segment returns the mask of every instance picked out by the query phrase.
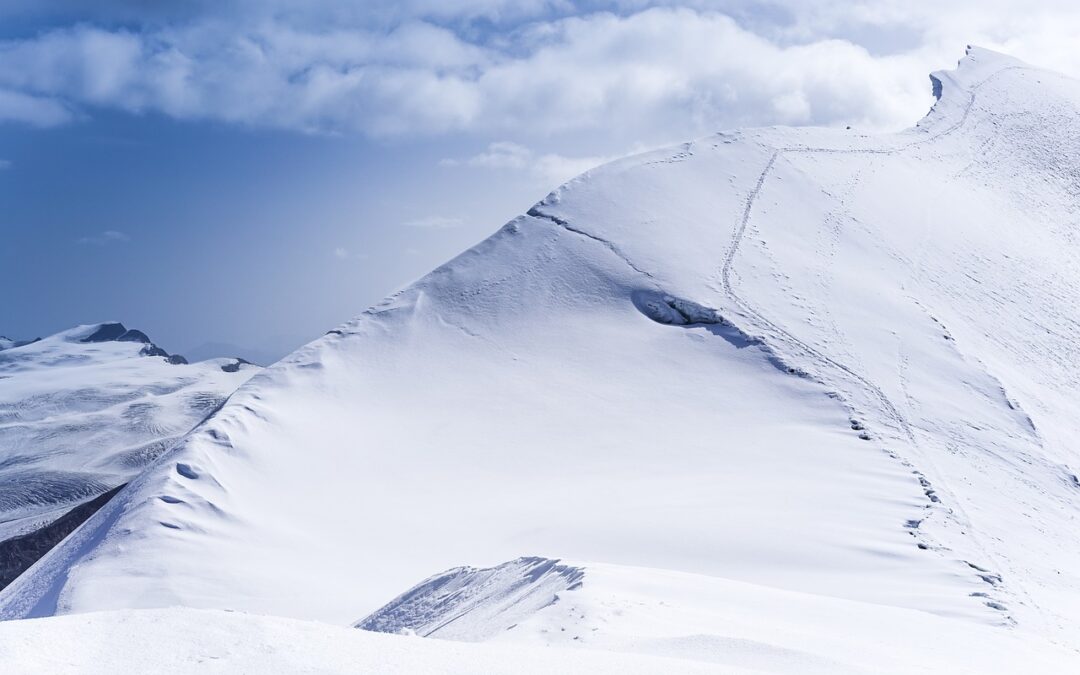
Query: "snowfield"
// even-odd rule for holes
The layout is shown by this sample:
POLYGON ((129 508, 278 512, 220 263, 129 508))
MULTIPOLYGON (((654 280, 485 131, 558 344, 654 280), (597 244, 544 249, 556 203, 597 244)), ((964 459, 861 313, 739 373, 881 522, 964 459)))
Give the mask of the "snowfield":
POLYGON ((64 515, 129 481, 214 410, 257 369, 234 359, 218 359, 190 365, 156 347, 144 333, 115 323, 80 326, 34 342, 0 341, 0 588, 10 580, 8 564, 27 550, 40 549, 38 541, 55 522, 62 531, 64 515))
MULTIPOLYGON (((974 47, 955 70, 933 74, 938 103, 915 128, 885 136, 838 129, 773 128, 730 132, 604 165, 568 183, 485 241, 365 313, 254 376, 214 415, 176 445, 0 596, 0 618, 15 619, 114 610, 104 614, 1 625, 0 633, 41 640, 65 621, 90 635, 119 620, 193 623, 191 611, 125 612, 176 606, 234 610, 347 625, 362 617, 386 619, 377 627, 488 643, 466 646, 402 636, 365 636, 343 645, 418 645, 414 669, 447 668, 446 654, 469 654, 464 671, 543 666, 539 646, 586 647, 565 658, 618 658, 607 651, 685 659, 725 672, 1080 672, 1080 449, 1079 288, 1080 83, 974 47), (584 571, 577 588, 544 574, 535 596, 521 556, 545 556, 584 571)), ((206 617, 249 624, 241 632, 306 624, 212 613, 206 617)))

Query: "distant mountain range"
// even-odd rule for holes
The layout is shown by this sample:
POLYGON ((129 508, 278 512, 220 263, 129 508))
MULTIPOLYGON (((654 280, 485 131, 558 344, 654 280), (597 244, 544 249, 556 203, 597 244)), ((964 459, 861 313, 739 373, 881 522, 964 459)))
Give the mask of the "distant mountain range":
POLYGON ((195 347, 181 351, 190 362, 196 362, 210 359, 227 358, 241 358, 251 363, 263 366, 271 365, 285 355, 265 350, 237 345, 225 342, 207 342, 195 347))

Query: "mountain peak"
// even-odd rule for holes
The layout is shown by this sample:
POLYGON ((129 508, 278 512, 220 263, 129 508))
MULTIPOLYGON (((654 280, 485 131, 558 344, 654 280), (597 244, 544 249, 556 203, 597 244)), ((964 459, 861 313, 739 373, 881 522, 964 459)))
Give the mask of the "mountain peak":
POLYGON ((115 341, 119 340, 127 331, 123 324, 119 322, 107 322, 90 326, 92 330, 78 341, 88 343, 115 341))
MULTIPOLYGON (((138 352, 138 356, 148 356, 163 357, 171 364, 186 364, 187 360, 179 354, 170 354, 165 350, 153 343, 146 333, 137 329, 129 329, 119 321, 108 321, 99 323, 79 325, 74 328, 59 332, 46 339, 46 345, 53 343, 93 344, 116 343, 134 343, 143 345, 138 352)), ((33 342, 14 342, 10 345, 0 340, 0 348, 6 348, 22 346, 33 342)))
POLYGON ((947 118, 952 122, 956 122, 963 118, 974 99, 975 92, 1000 71, 1020 68, 1032 70, 1034 68, 1011 56, 978 46, 968 45, 965 50, 965 54, 958 62, 954 69, 933 71, 929 76, 932 86, 932 93, 936 101, 926 119, 918 125, 923 126, 926 121, 947 118))

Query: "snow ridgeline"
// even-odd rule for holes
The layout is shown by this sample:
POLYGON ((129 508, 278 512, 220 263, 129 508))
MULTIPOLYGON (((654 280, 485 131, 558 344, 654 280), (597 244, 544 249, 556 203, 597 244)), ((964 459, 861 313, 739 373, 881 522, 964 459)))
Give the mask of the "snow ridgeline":
MULTIPOLYGON (((1068 308, 1080 305, 1074 274, 1080 167, 1080 84, 974 48, 955 72, 934 74, 939 100, 927 118, 906 132, 873 136, 840 129, 761 129, 724 133, 606 165, 573 180, 486 240, 389 299, 254 377, 215 414, 0 596, 0 616, 12 618, 171 605, 230 608, 347 624, 437 571, 467 563, 490 567, 530 551, 586 562, 585 584, 490 640, 585 643, 592 648, 658 654, 778 671, 864 672, 894 662, 907 669, 1007 671, 1029 661, 1045 672, 1075 672, 1080 619, 1080 542, 1071 536, 1079 512, 1080 326, 1068 308)), ((410 605, 421 627, 438 625, 440 605, 489 596, 465 582, 452 598, 426 592, 410 605)), ((491 608, 479 601, 461 621, 491 608)))

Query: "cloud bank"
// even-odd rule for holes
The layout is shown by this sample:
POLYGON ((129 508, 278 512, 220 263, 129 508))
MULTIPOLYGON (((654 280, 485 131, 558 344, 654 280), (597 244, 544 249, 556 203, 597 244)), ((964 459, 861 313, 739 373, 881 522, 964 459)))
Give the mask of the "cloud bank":
MULTIPOLYGON (((115 0, 69 17, 71 24, 0 41, 0 121, 55 127, 102 108, 310 132, 363 134, 374 137, 468 133, 499 137, 592 132, 618 126, 626 136, 645 140, 662 135, 677 137, 745 124, 849 124, 869 128, 899 128, 914 122, 931 102, 925 73, 955 62, 966 43, 975 42, 1070 72, 1080 71, 1080 59, 1070 47, 1080 24, 1080 11, 1064 3, 956 2, 946 9, 888 1, 798 3, 793 1, 657 3, 631 0, 598 2, 479 0, 341 4, 297 1, 200 3, 171 9, 115 0)), ((6 12, 49 14, 29 3, 16 4, 6 12)))

